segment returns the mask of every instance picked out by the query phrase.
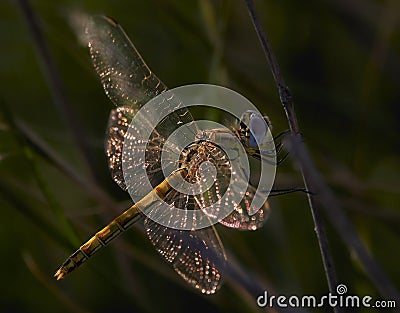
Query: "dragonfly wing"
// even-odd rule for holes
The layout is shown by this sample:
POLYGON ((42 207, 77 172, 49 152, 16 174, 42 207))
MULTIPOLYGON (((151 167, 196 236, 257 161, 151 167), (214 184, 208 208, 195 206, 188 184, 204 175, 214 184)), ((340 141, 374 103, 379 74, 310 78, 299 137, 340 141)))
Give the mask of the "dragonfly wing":
MULTIPOLYGON (((255 197, 256 189, 248 183, 247 175, 242 170, 234 171, 230 164, 229 160, 220 148, 208 143, 203 143, 201 154, 194 155, 191 161, 190 168, 195 168, 195 164, 199 164, 204 161, 211 162, 217 170, 214 180, 209 188, 204 192, 195 195, 195 209, 200 209, 209 217, 213 220, 217 219, 221 224, 227 227, 243 230, 255 230, 262 227, 268 216, 269 210, 269 206, 268 202, 263 203, 260 209, 256 208, 253 202, 255 197), (220 216, 225 216, 222 220, 220 216)), ((200 180, 200 184, 207 181, 207 174, 204 179, 200 180)), ((257 197, 261 196, 266 200, 266 195, 259 194, 257 197)))
POLYGON ((124 136, 126 135, 130 122, 137 110, 129 106, 125 107, 119 107, 112 110, 109 117, 106 135, 108 139, 105 143, 105 148, 108 161, 109 168, 113 179, 123 190, 127 189, 124 178, 122 167, 122 152, 124 140, 124 136))
POLYGON ((213 219, 219 217, 215 214, 225 214, 229 211, 232 211, 220 220, 219 218, 219 223, 227 227, 242 230, 256 230, 262 227, 268 217, 270 208, 268 203, 266 200, 260 209, 256 208, 252 202, 255 194, 254 189, 251 185, 249 185, 240 202, 236 200, 238 192, 243 193, 242 191, 234 191, 235 187, 228 187, 225 192, 225 194, 221 194, 216 197, 218 191, 219 192, 221 183, 217 180, 212 187, 205 193, 196 196, 198 208, 202 210, 206 215, 213 219), (213 202, 212 199, 218 200, 224 198, 221 202, 217 203, 213 202))
POLYGON ((250 184, 242 200, 238 203, 233 201, 232 205, 234 209, 230 214, 220 221, 220 225, 221 224, 227 227, 242 230, 256 230, 262 227, 269 215, 270 208, 268 201, 265 201, 261 208, 256 211, 252 202, 254 198, 255 192, 254 188, 250 184), (251 212, 256 212, 252 215, 251 212))
POLYGON ((151 99, 167 89, 167 88, 147 66, 138 52, 125 33, 121 26, 111 18, 103 16, 94 16, 89 18, 87 23, 86 32, 91 57, 96 71, 108 96, 116 106, 123 106, 127 105, 137 107, 141 106, 151 99))
MULTIPOLYGON (((109 117, 106 137, 105 148, 109 166, 113 180, 124 190, 127 190, 127 184, 131 186, 131 190, 140 190, 141 181, 132 177, 124 177, 122 165, 122 157, 124 141, 128 133, 128 128, 137 110, 131 106, 123 106, 112 110, 109 117), (125 178, 127 178, 128 182, 125 182, 125 178)), ((148 142, 137 142, 133 145, 130 145, 129 149, 139 151, 146 155, 146 159, 151 160, 151 162, 146 162, 146 160, 134 159, 130 160, 130 166, 137 167, 141 167, 145 164, 147 172, 147 176, 153 186, 155 186, 163 180, 163 176, 161 172, 161 166, 159 158, 163 144, 164 138, 154 133, 148 142)), ((132 143, 128 139, 127 143, 132 143)))
POLYGON ((173 267, 176 272, 186 281, 195 288, 206 294, 213 294, 221 287, 221 271, 226 258, 222 244, 214 228, 210 227, 191 231, 179 230, 165 227, 155 222, 147 217, 144 222, 147 234, 150 240, 157 250, 173 267))
MULTIPOLYGON (((92 61, 106 93, 118 109, 111 112, 109 120, 108 134, 106 144, 106 150, 113 178, 121 188, 125 189, 129 186, 129 191, 134 193, 139 180, 136 174, 142 172, 144 164, 151 183, 155 186, 163 180, 164 176, 160 174, 162 145, 165 139, 178 127, 193 121, 193 117, 183 104, 174 95, 170 94, 167 100, 162 101, 157 105, 156 112, 152 109, 143 112, 145 117, 161 116, 169 112, 170 108, 175 108, 174 112, 168 115, 156 125, 151 125, 145 119, 137 128, 145 127, 154 131, 145 143, 141 138, 136 140, 132 134, 139 129, 129 128, 132 119, 140 108, 153 98, 167 90, 167 88, 148 67, 119 24, 110 18, 102 16, 89 17, 86 28, 86 33, 92 61), (130 168, 130 182, 124 181, 124 176, 122 172, 122 146, 128 142, 131 149, 136 157, 139 149, 146 154, 145 160, 140 160, 135 157, 130 158, 128 154, 129 163, 126 168, 130 168)), ((193 140, 198 130, 186 126, 193 140)), ((176 149, 178 156, 181 149, 176 149)), ((143 195, 138 190, 138 195, 143 195)))

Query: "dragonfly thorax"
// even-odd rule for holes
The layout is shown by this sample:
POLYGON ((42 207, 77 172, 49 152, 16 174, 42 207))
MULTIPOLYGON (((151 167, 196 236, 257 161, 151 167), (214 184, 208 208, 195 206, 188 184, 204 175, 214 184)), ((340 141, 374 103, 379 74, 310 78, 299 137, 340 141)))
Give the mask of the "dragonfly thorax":
POLYGON ((227 171, 229 167, 229 160, 225 152, 217 144, 207 141, 202 140, 194 142, 187 146, 183 149, 180 157, 179 166, 188 169, 188 176, 184 179, 191 183, 197 183, 201 180, 202 174, 202 165, 204 162, 208 162, 212 164, 218 172, 224 172, 225 176, 227 171))

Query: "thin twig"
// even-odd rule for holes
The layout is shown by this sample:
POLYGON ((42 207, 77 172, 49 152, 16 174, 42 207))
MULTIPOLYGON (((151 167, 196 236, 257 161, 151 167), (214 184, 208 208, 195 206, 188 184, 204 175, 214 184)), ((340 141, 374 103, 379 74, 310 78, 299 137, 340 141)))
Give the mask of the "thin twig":
POLYGON ((317 195, 316 200, 320 208, 322 208, 339 235, 350 250, 354 251, 362 265, 366 274, 376 287, 380 294, 388 299, 400 301, 400 295, 385 273, 368 252, 350 221, 333 193, 327 185, 321 175, 317 170, 314 163, 304 145, 299 139, 293 136, 289 136, 288 140, 290 141, 291 147, 295 158, 301 165, 304 176, 312 182, 313 190, 317 195))
POLYGON ((55 105, 59 111, 62 118, 72 133, 74 139, 81 153, 92 178, 96 178, 96 172, 93 160, 95 160, 89 147, 85 139, 83 128, 81 124, 74 113, 69 100, 60 74, 54 59, 46 42, 38 19, 28 0, 18 0, 19 6, 28 26, 30 32, 34 43, 38 58, 42 66, 43 73, 48 85, 55 105))
POLYGON ((400 302, 400 295, 385 273, 367 251, 356 231, 331 190, 326 184, 318 171, 305 146, 302 140, 299 127, 295 113, 292 98, 279 70, 279 67, 274 57, 265 33, 255 13, 254 6, 251 0, 245 0, 256 31, 259 37, 264 51, 270 64, 280 97, 287 116, 292 135, 288 136, 295 159, 299 162, 304 182, 308 190, 312 190, 314 194, 308 194, 310 205, 313 212, 314 220, 322 254, 326 273, 331 292, 334 286, 334 281, 337 281, 334 271, 329 265, 334 266, 330 261, 333 258, 324 259, 331 254, 325 242, 321 240, 321 236, 327 238, 323 230, 321 235, 320 213, 322 208, 335 229, 349 249, 355 252, 367 275, 376 287, 380 294, 388 299, 394 299, 400 302))
POLYGON ((278 90, 279 95, 281 102, 284 107, 285 112, 287 116, 289 126, 291 131, 295 133, 300 133, 299 124, 298 126, 297 118, 295 114, 294 109, 291 93, 284 80, 283 76, 281 75, 279 66, 276 60, 271 48, 266 34, 263 29, 257 16, 255 10, 252 0, 245 0, 253 25, 255 29, 263 50, 267 59, 278 90))
MULTIPOLYGON (((283 77, 280 72, 280 69, 270 46, 269 42, 256 14, 254 6, 251 0, 245 0, 252 21, 266 57, 270 66, 277 87, 281 102, 285 110, 291 132, 301 139, 299 124, 298 124, 290 91, 285 82, 283 77)), ((330 292, 332 293, 336 293, 335 289, 338 283, 332 255, 331 254, 323 220, 320 214, 320 210, 315 202, 315 197, 309 193, 308 198, 314 222, 325 271, 330 292)), ((307 177, 303 175, 303 180, 307 190, 311 190, 314 192, 307 177)))

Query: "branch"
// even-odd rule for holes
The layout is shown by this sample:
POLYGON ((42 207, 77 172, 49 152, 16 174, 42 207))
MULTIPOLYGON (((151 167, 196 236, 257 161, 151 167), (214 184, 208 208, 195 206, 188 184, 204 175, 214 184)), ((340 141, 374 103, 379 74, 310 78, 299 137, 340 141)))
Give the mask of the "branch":
POLYGON ((315 229, 319 243, 329 288, 331 293, 336 293, 337 280, 332 257, 329 247, 324 225, 321 215, 322 209, 345 244, 347 245, 348 249, 354 251, 362 265, 366 274, 379 291, 381 295, 389 299, 400 299, 399 293, 390 281, 384 272, 367 251, 356 231, 331 190, 326 184, 318 171, 303 142, 300 134, 300 130, 295 112, 291 94, 286 85, 267 38, 267 36, 260 23, 251 0, 245 0, 248 10, 262 47, 271 69, 278 91, 283 106, 285 111, 290 129, 292 133, 289 137, 288 140, 294 153, 295 160, 299 163, 304 183, 307 189, 312 191, 314 194, 308 194, 308 198, 314 221, 315 229))
POLYGON ((395 299, 400 302, 400 295, 385 273, 368 252, 340 204, 338 200, 325 182, 323 178, 316 168, 314 163, 302 141, 300 141, 298 137, 290 136, 289 141, 296 160, 301 165, 303 176, 307 178, 316 195, 315 199, 319 207, 322 208, 339 235, 350 251, 355 252, 366 274, 375 286, 381 295, 389 299, 395 299))
MULTIPOLYGON (((290 91, 285 82, 283 77, 280 73, 280 69, 271 48, 267 37, 262 27, 256 14, 254 6, 251 0, 245 0, 249 13, 257 34, 273 75, 277 87, 281 102, 284 108, 287 118, 290 130, 294 136, 301 138, 299 125, 298 124, 290 91)), ((329 244, 323 220, 320 214, 320 210, 316 204, 315 198, 313 194, 308 193, 308 198, 314 222, 324 267, 329 289, 331 293, 336 293, 336 287, 338 284, 333 258, 330 251, 329 244)), ((314 192, 312 186, 302 171, 304 182, 307 190, 311 190, 314 192)))

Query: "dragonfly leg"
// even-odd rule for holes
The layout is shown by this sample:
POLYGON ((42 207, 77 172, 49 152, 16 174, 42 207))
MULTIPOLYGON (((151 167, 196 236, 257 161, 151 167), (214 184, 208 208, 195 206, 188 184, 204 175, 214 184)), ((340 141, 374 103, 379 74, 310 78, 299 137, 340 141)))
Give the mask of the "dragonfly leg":
POLYGON ((297 192, 303 192, 307 194, 315 194, 305 188, 297 187, 292 187, 294 188, 280 189, 272 189, 269 194, 269 197, 292 193, 297 192))

